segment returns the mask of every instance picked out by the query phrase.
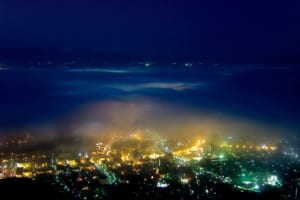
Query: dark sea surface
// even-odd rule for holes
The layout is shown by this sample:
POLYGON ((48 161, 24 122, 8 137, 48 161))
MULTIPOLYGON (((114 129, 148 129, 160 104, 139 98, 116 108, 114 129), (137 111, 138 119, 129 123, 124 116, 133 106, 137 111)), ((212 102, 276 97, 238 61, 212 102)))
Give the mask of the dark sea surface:
POLYGON ((188 107, 194 110, 204 110, 208 112, 216 112, 245 119, 254 119, 264 123, 275 124, 292 129, 296 131, 300 130, 300 67, 287 65, 199 65, 188 67, 173 65, 175 66, 147 67, 137 66, 127 67, 98 67, 88 68, 84 67, 68 68, 34 68, 28 69, 18 67, 14 68, 1 68, 0 73, 0 130, 26 127, 58 120, 70 114, 81 107, 96 102, 116 101, 120 102, 141 101, 150 101, 161 102, 165 105, 174 108, 178 105, 188 107))

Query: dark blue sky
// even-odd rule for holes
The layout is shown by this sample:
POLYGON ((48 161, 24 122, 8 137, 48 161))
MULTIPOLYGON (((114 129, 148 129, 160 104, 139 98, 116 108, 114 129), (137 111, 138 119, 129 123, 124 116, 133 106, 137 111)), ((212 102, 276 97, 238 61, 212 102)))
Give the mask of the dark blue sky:
POLYGON ((233 60, 271 60, 275 58, 288 57, 299 58, 300 50, 300 11, 300 2, 296 0, 261 1, 257 0, 247 1, 211 1, 189 0, 184 1, 174 0, 133 0, 129 1, 113 0, 66 0, 62 1, 58 0, 31 1, 19 0, 0 0, 0 43, 2 48, 26 48, 30 47, 66 49, 75 48, 82 48, 93 49, 103 52, 111 52, 146 56, 197 57, 205 57, 218 60, 222 59, 233 60))

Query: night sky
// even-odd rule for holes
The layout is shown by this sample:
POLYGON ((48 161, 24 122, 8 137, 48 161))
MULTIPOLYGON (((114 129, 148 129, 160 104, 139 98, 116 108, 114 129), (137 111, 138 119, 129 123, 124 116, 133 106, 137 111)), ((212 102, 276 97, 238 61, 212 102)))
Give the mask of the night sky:
POLYGON ((185 67, 181 62, 175 66, 165 66, 158 63, 152 67, 136 66, 123 66, 111 67, 103 66, 67 68, 40 68, 28 69, 17 66, 0 67, 0 135, 29 133, 47 135, 72 133, 82 135, 117 132, 118 131, 129 132, 138 129, 148 129, 168 134, 202 133, 208 135, 218 133, 228 135, 273 135, 299 134, 300 106, 300 70, 297 64, 276 63, 276 60, 285 59, 292 61, 300 58, 300 1, 295 0, 287 1, 177 1, 173 0, 133 1, 100 0, 72 1, 46 0, 42 1, 0 0, 0 49, 24 49, 33 48, 66 50, 83 48, 99 52, 141 56, 145 58, 167 57, 184 59, 197 58, 209 58, 214 63, 195 64, 191 67, 185 67), (235 64, 221 63, 222 60, 236 62, 235 64), (271 66, 260 61, 273 61, 271 66), (244 60, 248 65, 237 65, 244 60))
POLYGON ((300 50, 300 11, 300 2, 296 0, 284 1, 285 0, 265 1, 254 0, 248 1, 211 1, 189 0, 185 1, 173 0, 148 0, 144 1, 138 0, 123 1, 119 0, 74 0, 70 1, 50 0, 39 1, 35 0, 30 1, 20 0, 0 0, 0 40, 1 48, 47 48, 64 49, 81 48, 92 49, 102 52, 108 52, 153 57, 167 56, 166 57, 208 58, 212 60, 247 61, 257 60, 261 61, 285 58, 299 58, 300 50))

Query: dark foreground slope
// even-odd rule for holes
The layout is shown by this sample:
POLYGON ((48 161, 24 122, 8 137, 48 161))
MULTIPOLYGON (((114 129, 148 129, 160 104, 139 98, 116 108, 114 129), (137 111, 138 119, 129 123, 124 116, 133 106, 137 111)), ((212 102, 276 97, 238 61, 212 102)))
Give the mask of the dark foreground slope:
POLYGON ((34 181, 30 179, 23 178, 19 179, 15 178, 9 178, 11 179, 6 179, 0 180, 0 194, 1 194, 0 198, 1 200, 10 199, 29 199, 33 200, 38 199, 54 199, 52 200, 61 199, 69 199, 66 195, 58 192, 52 185, 38 181, 34 181))
MULTIPOLYGON (((139 190, 134 184, 122 184, 117 186, 107 185, 103 186, 104 193, 96 198, 95 196, 90 196, 86 199, 102 199, 111 200, 128 199, 137 200, 141 199, 150 200, 159 200, 170 199, 179 200, 183 199, 188 200, 200 199, 207 200, 213 199, 222 200, 232 199, 253 200, 266 200, 270 199, 274 200, 295 199, 290 196, 283 195, 278 189, 272 189, 262 193, 242 192, 235 190, 228 185, 222 184, 217 184, 214 188, 218 195, 216 196, 212 196, 201 193, 193 195, 187 193, 183 193, 172 187, 164 189, 165 190, 158 189, 146 191, 139 190)), ((22 179, 13 178, 7 179, 0 180, 0 200, 13 199, 28 199, 32 200, 39 199, 49 199, 58 200, 62 199, 67 200, 76 199, 71 197, 64 193, 60 193, 59 189, 46 182, 22 178, 22 179)))

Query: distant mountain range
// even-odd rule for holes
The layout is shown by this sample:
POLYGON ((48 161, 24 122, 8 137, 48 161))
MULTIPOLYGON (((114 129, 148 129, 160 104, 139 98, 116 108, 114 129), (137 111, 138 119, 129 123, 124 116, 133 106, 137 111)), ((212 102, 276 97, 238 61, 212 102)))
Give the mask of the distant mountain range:
POLYGON ((250 59, 233 60, 229 59, 222 59, 214 60, 214 58, 191 57, 189 58, 178 56, 161 57, 153 56, 145 57, 126 54, 108 53, 99 52, 91 50, 85 49, 57 50, 53 49, 24 48, 22 49, 0 49, 0 67, 7 66, 37 67, 47 66, 48 67, 59 67, 63 66, 66 67, 71 66, 75 67, 84 65, 85 66, 114 65, 119 65, 134 64, 146 62, 167 63, 175 63, 173 62, 182 63, 186 62, 209 63, 234 63, 259 64, 263 63, 272 64, 300 64, 300 57, 292 57, 285 56, 262 60, 250 59))
POLYGON ((17 65, 21 64, 27 66, 43 66, 47 65, 60 66, 73 66, 85 64, 86 65, 93 65, 109 63, 127 63, 135 61, 141 60, 142 58, 136 56, 116 54, 114 53, 103 53, 89 50, 85 49, 63 50, 45 49, 40 49, 29 48, 25 49, 0 49, 0 64, 5 65, 17 65))

